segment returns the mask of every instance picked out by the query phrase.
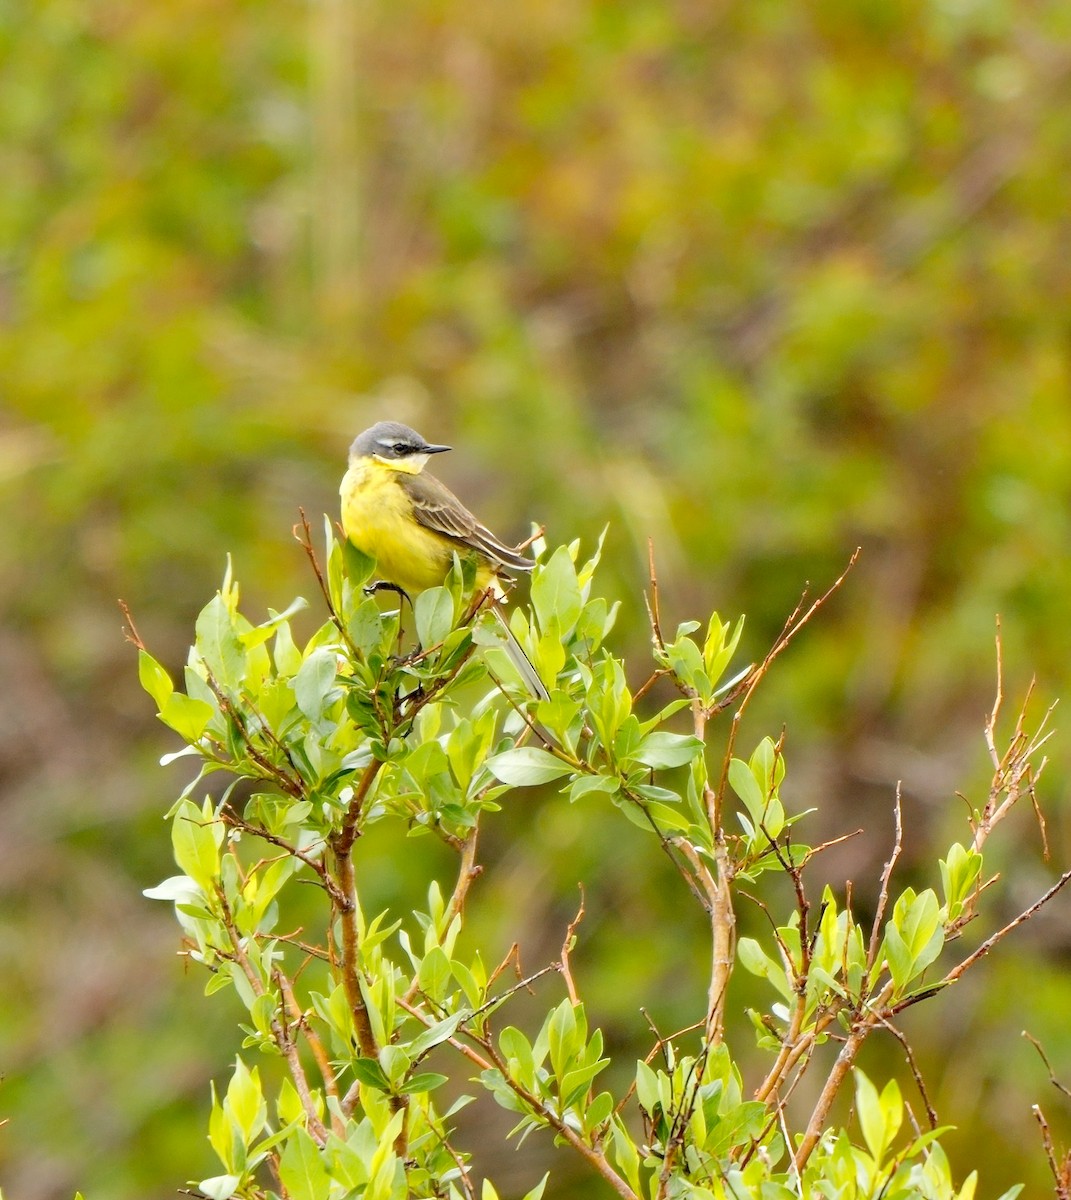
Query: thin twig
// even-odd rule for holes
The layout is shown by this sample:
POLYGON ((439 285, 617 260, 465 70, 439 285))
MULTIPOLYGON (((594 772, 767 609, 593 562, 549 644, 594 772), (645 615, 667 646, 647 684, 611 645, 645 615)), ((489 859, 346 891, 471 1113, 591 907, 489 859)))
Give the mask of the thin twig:
MULTIPOLYGON (((293 1084, 304 1108, 309 1132, 322 1146, 326 1140, 327 1131, 320 1118, 313 1100, 307 1077, 294 1040, 290 1035, 286 1024, 285 1008, 272 1016, 270 1026, 276 1046, 286 1061, 293 1084)), ((234 923, 234 919, 222 887, 217 887, 217 895, 231 947, 230 956, 240 967, 254 994, 259 997, 265 995, 267 991, 260 977, 253 967, 243 947, 243 941, 234 923)))
POLYGON ((1071 1098, 1071 1091, 1058 1080, 1051 1064, 1040 1042, 1024 1029, 1021 1034, 1032 1044, 1042 1060, 1048 1072, 1050 1081, 1065 1097, 1071 1098))
POLYGON ((312 542, 311 529, 304 510, 299 507, 300 522, 293 526, 293 535, 305 552, 313 571, 330 617, 353 657, 360 657, 330 594, 330 590, 316 555, 312 542))
POLYGON ((867 957, 868 970, 873 968, 880 944, 883 921, 888 902, 891 877, 901 853, 903 836, 902 819, 901 784, 898 780, 896 786, 894 814, 895 818, 895 832, 893 849, 889 858, 885 863, 881 877, 877 906, 872 926, 867 957))
POLYGON ((140 651, 146 651, 146 647, 137 630, 129 607, 124 600, 119 599, 117 603, 123 615, 125 624, 124 633, 126 640, 132 644, 140 651))
POLYGON ((560 955, 560 971, 566 986, 570 1001, 574 1007, 580 1003, 578 995, 571 972, 570 959, 570 954, 576 940, 576 931, 585 914, 585 897, 583 884, 579 884, 580 903, 576 914, 568 926, 562 945, 560 955))
POLYGON ((883 1016, 878 1014, 879 1024, 897 1039, 905 1053, 905 1057, 922 1101, 925 1107, 930 1129, 936 1129, 939 1123, 937 1114, 929 1098, 922 1075, 910 1045, 904 1033, 883 1016))
POLYGON ((1039 1125, 1044 1149, 1056 1187, 1055 1192, 1056 1200, 1071 1200, 1071 1152, 1066 1154, 1062 1163, 1057 1162, 1050 1129, 1040 1106, 1035 1104, 1032 1108, 1032 1112, 1039 1125))
MULTIPOLYGON (((279 970, 274 970, 273 975, 296 1026, 301 1029, 323 1079, 325 1091, 338 1102, 339 1097, 336 1076, 326 1051, 319 1037, 309 1024, 307 1017, 298 1002, 290 979, 279 970)), ((332 1114, 332 1128, 334 1133, 343 1138, 346 1134, 346 1127, 342 1115, 335 1106, 330 1106, 332 1114)))
POLYGON ((272 833, 260 826, 247 822, 228 806, 220 811, 219 816, 225 825, 262 840, 278 847, 310 868, 316 875, 319 883, 337 904, 341 904, 344 898, 322 861, 311 857, 306 851, 300 850, 280 836, 272 833))

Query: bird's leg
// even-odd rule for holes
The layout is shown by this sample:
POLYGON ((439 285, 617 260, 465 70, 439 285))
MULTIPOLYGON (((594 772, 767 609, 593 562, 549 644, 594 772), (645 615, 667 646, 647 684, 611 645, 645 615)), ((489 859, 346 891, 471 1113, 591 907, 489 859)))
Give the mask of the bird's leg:
MULTIPOLYGON (((368 596, 384 591, 393 592, 399 596, 399 617, 402 602, 408 602, 412 610, 413 606, 412 599, 404 589, 395 583, 384 580, 377 580, 366 586, 363 590, 368 596)), ((419 645, 406 655, 398 654, 393 657, 394 665, 403 666, 419 658, 423 653, 423 649, 419 645)), ((402 634, 401 623, 399 622, 398 636, 400 642, 402 634)))
POLYGON ((364 587, 365 594, 370 596, 382 591, 389 591, 397 594, 401 600, 408 601, 412 608, 412 601, 407 592, 397 584, 384 580, 377 580, 364 587))

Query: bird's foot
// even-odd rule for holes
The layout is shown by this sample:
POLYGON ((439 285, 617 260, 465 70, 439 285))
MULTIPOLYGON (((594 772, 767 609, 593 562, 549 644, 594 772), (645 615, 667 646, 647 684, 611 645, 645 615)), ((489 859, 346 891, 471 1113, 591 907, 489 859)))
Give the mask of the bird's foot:
POLYGON ((363 590, 365 594, 370 596, 383 591, 388 591, 397 594, 401 600, 408 601, 412 607, 411 599, 406 591, 398 585, 385 580, 377 580, 365 586, 363 590))

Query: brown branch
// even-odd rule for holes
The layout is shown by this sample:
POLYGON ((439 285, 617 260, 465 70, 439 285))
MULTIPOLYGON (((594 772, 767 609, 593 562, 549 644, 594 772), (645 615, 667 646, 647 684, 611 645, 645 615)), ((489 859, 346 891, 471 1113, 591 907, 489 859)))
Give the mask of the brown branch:
POLYGON ((124 600, 120 599, 117 602, 124 619, 124 637, 140 651, 146 651, 147 649, 137 630, 129 607, 124 600))
POLYGON ((773 662, 787 647, 799 632, 842 585, 861 554, 863 548, 857 547, 851 555, 845 568, 829 587, 800 615, 806 599, 806 591, 789 617, 762 662, 751 671, 742 682, 741 688, 726 696, 712 708, 712 714, 723 710, 735 701, 735 697, 743 689, 743 696, 737 716, 742 714, 759 683, 768 671, 773 662))
MULTIPOLYGON (((301 1029, 323 1079, 325 1091, 338 1102, 339 1096, 336 1076, 328 1055, 319 1037, 310 1025, 306 1015, 297 1001, 290 979, 279 970, 274 970, 273 975, 296 1027, 301 1029)), ((346 1136, 345 1123, 337 1108, 332 1110, 332 1129, 341 1139, 346 1136)))
POLYGON ((570 954, 576 939, 576 931, 585 914, 585 897, 583 884, 579 884, 580 903, 576 914, 568 926, 561 948, 560 971, 565 982, 571 1004, 576 1007, 580 1002, 571 972, 570 961, 570 954))
POLYGON ((313 858, 278 835, 272 833, 262 827, 247 822, 229 807, 221 810, 219 814, 220 819, 227 825, 278 847, 314 871, 317 876, 318 882, 328 893, 336 904, 340 904, 345 900, 323 862, 313 858))
POLYGON ((921 1099, 925 1107, 929 1124, 931 1130, 936 1129, 939 1123, 937 1114, 929 1098, 922 1075, 910 1045, 905 1035, 888 1020, 879 1014, 879 1022, 901 1045, 921 1099))
POLYGON ((1062 1163, 1057 1162, 1049 1126, 1039 1105, 1032 1105, 1032 1112, 1039 1125, 1044 1149, 1056 1187, 1055 1194, 1057 1200, 1071 1200, 1071 1152, 1066 1153, 1062 1163))
POLYGON ((801 1171, 821 1137, 827 1116, 838 1091, 852 1065, 869 1030, 866 1025, 856 1024, 845 1042, 824 1085, 805 1132, 793 1158, 796 1170, 801 1171))
POLYGON ((626 1200, 640 1200, 624 1178, 616 1172, 607 1159, 602 1149, 588 1144, 565 1119, 540 1098, 510 1076, 507 1065, 501 1057, 490 1040, 473 1037, 498 1070, 510 1090, 546 1125, 563 1141, 576 1151, 616 1194, 626 1200))
POLYGON ((350 652, 355 657, 359 657, 357 649, 351 639, 343 621, 334 604, 326 580, 312 544, 311 531, 304 509, 299 507, 300 522, 293 526, 292 533, 305 552, 315 576, 330 617, 350 652))
POLYGON ((650 598, 645 595, 644 599, 651 628, 653 642, 658 650, 664 652, 665 644, 661 629, 661 622, 659 608, 658 581, 655 567, 653 538, 648 538, 648 557, 650 592, 650 598))
POLYGON ((881 877, 877 907, 872 925, 867 957, 868 972, 873 968, 880 944, 882 924, 887 907, 891 877, 901 853, 903 836, 902 819, 901 784, 898 780, 896 787, 894 812, 895 816, 895 832, 893 849, 889 859, 885 863, 881 877))
MULTIPOLYGON (((290 1075, 305 1112, 309 1132, 322 1146, 326 1140, 327 1131, 318 1115, 305 1072, 298 1053, 297 1046, 285 1023, 278 1015, 273 1015, 270 1024, 272 1035, 278 1049, 286 1061, 290 1075)), ((267 994, 267 990, 245 952, 228 903, 222 887, 217 887, 217 895, 220 902, 224 925, 232 948, 230 956, 239 966, 246 978, 254 994, 259 997, 267 994)))
POLYGON ((358 1045, 363 1056, 373 1058, 378 1054, 378 1049, 360 982, 360 943, 355 873, 352 858, 352 848, 358 832, 357 828, 365 800, 382 765, 382 760, 374 759, 366 767, 352 797, 340 829, 330 840, 335 859, 337 889, 342 898, 336 905, 342 928, 342 981, 353 1018, 358 1045))
POLYGON ((895 985, 889 979, 878 995, 868 1004, 863 1012, 857 1012, 840 1052, 824 1084, 818 1100, 813 1109, 807 1127, 794 1156, 795 1167, 801 1171, 821 1138, 830 1109, 837 1094, 856 1058, 863 1043, 875 1026, 890 1014, 885 1007, 895 985))
POLYGON ((249 756, 264 773, 264 777, 273 781, 285 792, 294 799, 302 799, 306 793, 304 780, 299 776, 292 776, 285 770, 266 757, 257 747, 254 742, 242 713, 206 665, 205 670, 205 681, 217 699, 221 712, 233 722, 249 756))
POLYGON ((1071 1090, 1058 1080, 1051 1064, 1040 1042, 1025 1030, 1021 1034, 1032 1044, 1042 1060, 1048 1072, 1050 1083, 1066 1097, 1071 1098, 1071 1090))
POLYGON ((1013 930, 1031 918, 1061 890, 1071 879, 1071 869, 1069 869, 1038 899, 1016 917, 987 939, 967 957, 949 971, 944 978, 922 992, 907 997, 889 1010, 889 1015, 893 1015, 925 999, 958 980, 969 968, 986 955, 1013 930))

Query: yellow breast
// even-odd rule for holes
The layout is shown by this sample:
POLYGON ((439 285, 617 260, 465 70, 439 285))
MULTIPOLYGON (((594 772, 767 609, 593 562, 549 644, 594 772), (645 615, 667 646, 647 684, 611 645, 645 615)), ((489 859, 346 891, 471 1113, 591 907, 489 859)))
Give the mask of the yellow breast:
POLYGON ((452 561, 453 547, 447 540, 422 526, 414 519, 410 501, 395 471, 375 460, 361 459, 349 467, 340 487, 342 525, 347 537, 361 551, 377 561, 377 577, 395 584, 411 595, 443 583, 452 561))

